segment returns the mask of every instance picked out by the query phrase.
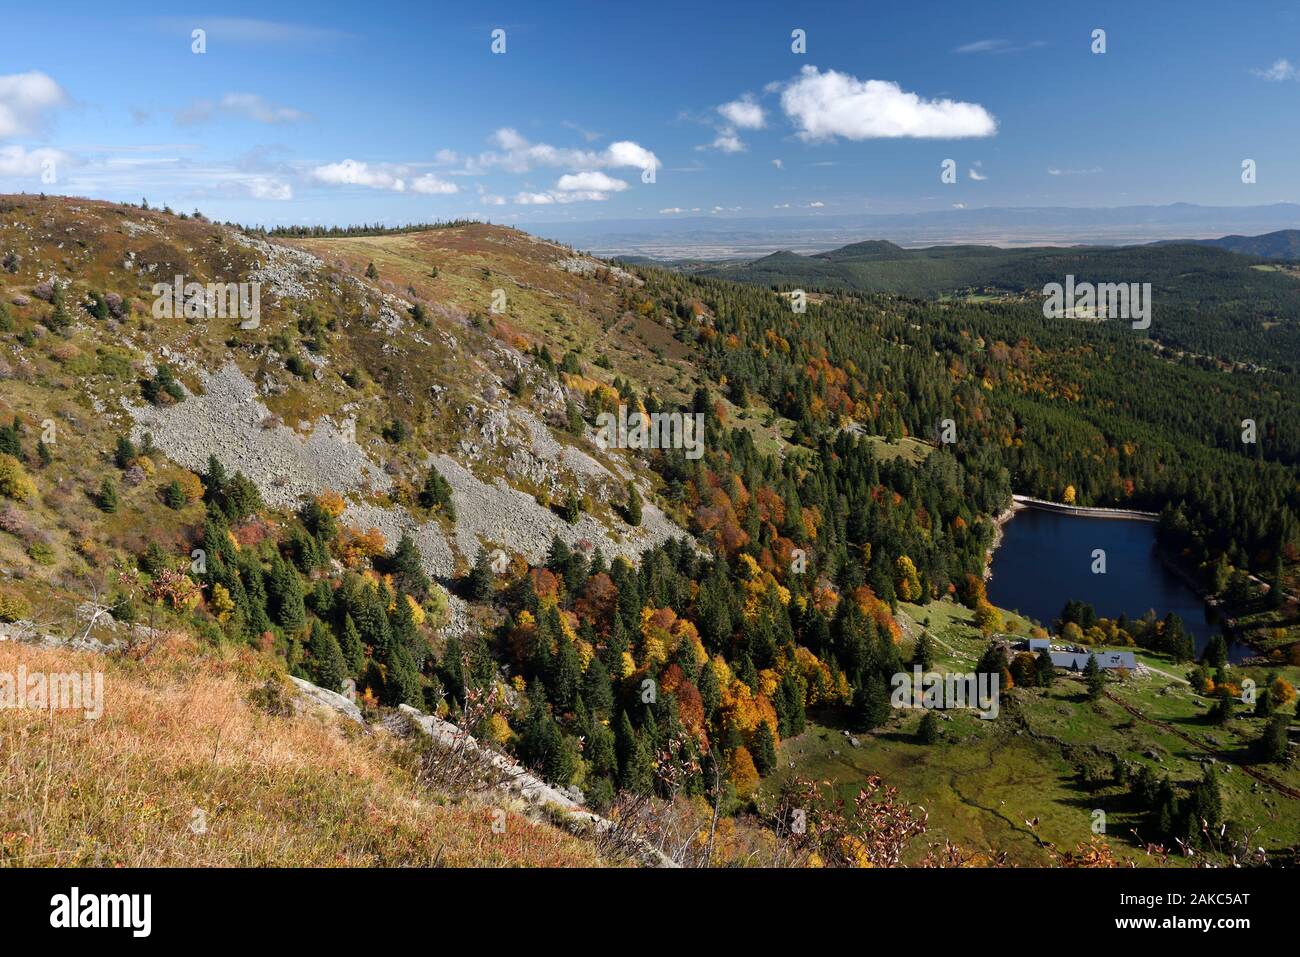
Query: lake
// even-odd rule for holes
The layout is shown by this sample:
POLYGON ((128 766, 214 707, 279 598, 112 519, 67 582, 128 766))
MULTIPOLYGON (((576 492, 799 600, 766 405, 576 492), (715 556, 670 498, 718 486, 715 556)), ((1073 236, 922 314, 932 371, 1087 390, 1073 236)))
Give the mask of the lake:
MULTIPOLYGON (((1094 517, 1029 507, 1021 509, 1003 527, 1003 538, 992 559, 992 577, 986 590, 993 605, 1016 610, 1050 627, 1069 599, 1091 603, 1099 616, 1114 619, 1122 613, 1137 619, 1152 608, 1161 618, 1170 610, 1181 617, 1188 632, 1194 635, 1198 654, 1218 628, 1208 617, 1212 613, 1193 590, 1159 560, 1155 548, 1155 522, 1094 517), (1093 550, 1105 550, 1106 574, 1093 574, 1093 550)), ((1230 659, 1238 662, 1252 653, 1248 647, 1232 641, 1229 646, 1230 659)))

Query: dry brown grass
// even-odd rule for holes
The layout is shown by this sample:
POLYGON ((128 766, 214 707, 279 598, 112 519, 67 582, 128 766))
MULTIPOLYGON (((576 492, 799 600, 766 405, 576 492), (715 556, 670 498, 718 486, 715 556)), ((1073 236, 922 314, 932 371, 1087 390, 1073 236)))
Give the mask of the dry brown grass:
POLYGON ((249 690, 268 678, 267 663, 251 652, 204 652, 187 639, 164 642, 141 657, 105 656, 7 642, 0 644, 0 671, 104 671, 104 712, 99 720, 86 721, 81 713, 0 709, 0 865, 39 866, 591 866, 599 863, 592 846, 558 829, 507 810, 504 832, 494 833, 491 799, 453 799, 419 790, 405 744, 383 733, 366 734, 348 722, 312 716, 275 717, 249 702, 249 690), (192 829, 196 808, 206 817, 206 829, 192 829))

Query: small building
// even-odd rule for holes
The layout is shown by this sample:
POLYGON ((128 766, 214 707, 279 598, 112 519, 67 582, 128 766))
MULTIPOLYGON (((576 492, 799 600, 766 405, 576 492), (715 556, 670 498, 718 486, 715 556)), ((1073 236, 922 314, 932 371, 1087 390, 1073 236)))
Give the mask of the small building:
POLYGON ((1030 638, 1028 641, 1028 649, 1031 652, 1046 651, 1050 652, 1050 639, 1046 638, 1030 638))
POLYGON ((1134 653, 1130 652, 1050 652, 1053 666, 1068 670, 1081 672, 1086 668, 1089 657, 1096 657, 1098 665, 1102 670, 1136 670, 1136 661, 1134 653))

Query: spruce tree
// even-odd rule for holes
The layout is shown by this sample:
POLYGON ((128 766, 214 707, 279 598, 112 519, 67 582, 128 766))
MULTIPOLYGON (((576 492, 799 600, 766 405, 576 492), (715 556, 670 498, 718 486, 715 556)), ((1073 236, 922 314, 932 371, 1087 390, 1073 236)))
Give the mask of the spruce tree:
POLYGON ((487 552, 481 547, 466 580, 466 591, 469 598, 475 601, 488 601, 492 596, 495 576, 487 552))
POLYGON ((305 623, 306 614, 301 580, 297 572, 291 564, 285 561, 277 553, 272 557, 270 577, 267 582, 268 596, 270 600, 270 610, 276 622, 288 632, 298 631, 305 623))
POLYGON ((111 514, 117 512, 119 505, 119 497, 115 483, 108 477, 104 477, 100 487, 98 497, 98 505, 103 512, 111 514))
POLYGON ((408 532, 404 531, 391 558, 392 573, 402 589, 412 595, 419 601, 425 597, 429 587, 429 580, 424 571, 419 553, 408 532))
POLYGON ((339 639, 339 645, 350 674, 357 675, 361 673, 365 660, 365 650, 356 624, 351 615, 345 613, 339 639))
POLYGON ((918 727, 917 737, 920 743, 927 745, 935 744, 940 738, 940 730, 939 718, 935 711, 927 710, 923 715, 918 727))
POLYGON ((642 519, 642 502, 634 482, 630 481, 627 484, 627 503, 624 510, 624 517, 627 524, 636 527, 641 525, 642 519))
POLYGON ((308 649, 310 655, 312 680, 321 687, 333 691, 339 691, 343 681, 347 674, 347 669, 343 654, 335 637, 319 619, 312 619, 308 649))
POLYGON ((1036 663, 1038 686, 1045 688, 1052 688, 1056 677, 1056 669, 1052 661, 1050 649, 1043 649, 1038 652, 1036 663))
POLYGON ((775 768, 777 760, 775 741, 770 726, 766 720, 760 720, 753 739, 751 751, 755 765, 760 775, 766 776, 775 768))
POLYGON ((1089 700, 1095 700, 1101 697, 1106 683, 1104 673, 1100 667, 1095 654, 1090 654, 1083 672, 1089 700))
POLYGON ((918 665, 925 671, 929 671, 933 668, 934 656, 933 640, 927 631, 923 631, 918 639, 913 651, 912 666, 918 665))

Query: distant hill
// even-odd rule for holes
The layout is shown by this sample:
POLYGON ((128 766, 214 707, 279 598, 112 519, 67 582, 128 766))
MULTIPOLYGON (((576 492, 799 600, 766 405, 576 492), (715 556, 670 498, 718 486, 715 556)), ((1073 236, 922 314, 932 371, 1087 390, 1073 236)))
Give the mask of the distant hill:
MULTIPOLYGON (((807 256, 784 251, 750 261, 711 262, 680 261, 672 265, 681 272, 782 289, 900 295, 917 298, 1041 295, 1043 287, 1073 274, 1077 281, 1151 283, 1153 316, 1152 337, 1173 348, 1242 361, 1268 363, 1291 362, 1300 346, 1300 276, 1273 268, 1276 258, 1226 246, 1233 239, 1265 249, 1282 249, 1284 232, 1258 237, 1232 237, 1205 243, 1160 243, 1121 247, 1099 246, 1007 248, 979 245, 956 245, 906 249, 885 240, 870 240, 807 256)), ((1292 243, 1300 232, 1290 231, 1292 243)))
POLYGON ((1211 246, 1242 254, 1277 260, 1300 260, 1300 229, 1284 229, 1256 236, 1230 235, 1218 239, 1161 241, 1160 245, 1175 244, 1190 244, 1211 246))

